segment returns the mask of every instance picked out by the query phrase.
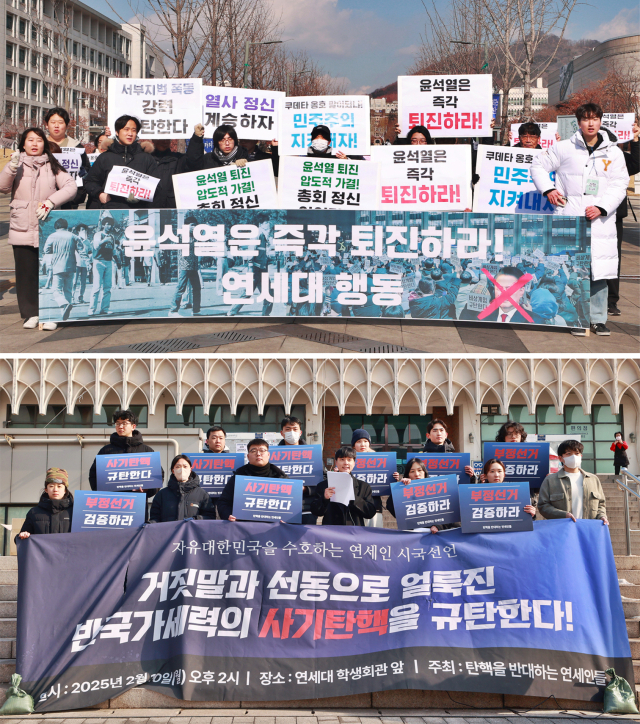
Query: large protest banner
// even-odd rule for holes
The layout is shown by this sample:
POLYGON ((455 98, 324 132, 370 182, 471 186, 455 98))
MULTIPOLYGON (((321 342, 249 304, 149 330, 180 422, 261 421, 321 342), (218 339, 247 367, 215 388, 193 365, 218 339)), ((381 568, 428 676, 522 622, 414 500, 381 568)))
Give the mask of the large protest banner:
POLYGON ((131 530, 33 537, 17 544, 19 563, 17 649, 23 688, 35 698, 37 712, 69 710, 93 706, 138 685, 178 698, 196 701, 269 701, 336 696, 396 689, 427 689, 505 693, 582 700, 602 699, 607 667, 633 682, 632 662, 608 527, 597 520, 534 522, 534 532, 476 535, 450 530, 440 536, 379 529, 327 527, 217 521, 181 521, 131 530))
POLYGON ((284 156, 280 159, 278 191, 279 207, 285 209, 369 209, 377 207, 377 167, 369 161, 355 161, 333 157, 328 160, 311 157, 284 156))
MULTIPOLYGON (((554 214, 555 208, 537 189, 530 175, 531 165, 535 157, 545 151, 538 149, 507 148, 479 145, 476 166, 479 179, 475 186, 473 204, 474 212, 521 214, 537 213, 542 214, 554 214)), ((550 180, 549 188, 554 187, 555 181, 550 180)))
POLYGON ((115 120, 122 115, 132 115, 138 118, 142 125, 138 135, 139 139, 150 138, 187 139, 192 136, 195 124, 202 123, 202 103, 201 99, 202 83, 201 78, 177 79, 152 79, 108 78, 108 125, 115 134, 115 120))
POLYGON ((202 122, 205 127, 205 135, 210 137, 219 125, 233 126, 239 139, 262 140, 270 140, 278 138, 279 130, 278 126, 280 109, 285 92, 262 90, 208 86, 202 86, 202 122))
POLYGON ((315 126, 322 125, 327 126, 331 133, 331 145, 333 152, 340 151, 348 155, 368 155, 370 150, 370 105, 369 96, 361 95, 346 95, 342 96, 322 96, 288 97, 283 101, 280 119, 279 155, 306 155, 311 142, 311 132, 315 126))
POLYGON ((272 164, 269 159, 250 163, 241 168, 233 165, 174 175, 172 179, 176 201, 177 209, 250 209, 261 208, 270 209, 278 204, 272 164))
MULTIPOLYGON (((584 217, 445 212, 394 212, 331 210, 145 210, 144 216, 133 210, 108 210, 115 223, 113 239, 134 262, 136 281, 127 287, 111 289, 109 313, 111 319, 191 317, 191 310, 174 311, 176 292, 183 269, 200 272, 191 276, 189 284, 200 285, 201 301, 199 316, 259 318, 310 317, 382 317, 500 322, 577 327, 589 327, 589 241, 584 217), (141 264, 146 255, 161 269, 162 283, 154 279, 147 283, 141 264)), ((83 222, 91 241, 99 231, 100 210, 53 210, 40 225, 40 253, 43 258, 57 218, 65 218, 70 230, 83 222)), ((60 300, 47 285, 43 266, 40 279, 40 321, 63 321, 60 300)), ((68 321, 93 319, 88 304, 73 306, 68 321)), ((101 276, 93 293, 100 295, 101 276)))
POLYGON ((399 210, 426 211, 435 210, 462 211, 471 207, 471 147, 467 145, 394 146, 371 147, 371 160, 378 164, 378 195, 375 208, 382 210, 399 210))
MULTIPOLYGON (((542 122, 536 121, 535 123, 539 126, 541 133, 539 144, 543 149, 549 148, 557 142, 556 135, 558 128, 558 123, 542 122)), ((519 130, 522 123, 512 123, 510 127, 509 138, 511 147, 519 143, 519 130)))
POLYGON ((490 74, 458 75, 398 76, 398 120, 404 137, 415 125, 425 126, 433 138, 442 137, 466 137, 491 136, 493 132, 490 125, 493 117, 492 78, 490 74))

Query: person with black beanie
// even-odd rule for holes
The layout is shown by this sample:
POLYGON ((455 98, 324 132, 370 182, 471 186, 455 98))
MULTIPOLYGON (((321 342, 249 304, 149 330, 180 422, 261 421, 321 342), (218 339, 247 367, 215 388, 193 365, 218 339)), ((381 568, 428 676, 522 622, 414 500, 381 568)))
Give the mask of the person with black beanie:
POLYGON ((343 152, 338 150, 334 153, 331 145, 332 141, 331 136, 331 131, 326 125, 318 125, 313 128, 311 132, 311 144, 307 150, 307 155, 317 157, 334 157, 338 159, 365 160, 364 156, 352 155, 347 155, 343 152))

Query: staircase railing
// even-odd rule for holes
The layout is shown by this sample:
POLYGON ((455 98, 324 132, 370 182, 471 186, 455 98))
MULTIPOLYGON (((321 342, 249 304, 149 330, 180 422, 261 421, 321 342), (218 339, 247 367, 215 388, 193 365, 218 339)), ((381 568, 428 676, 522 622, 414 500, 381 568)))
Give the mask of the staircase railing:
POLYGON ((626 546, 627 556, 631 555, 631 532, 640 532, 640 529, 631 529, 630 513, 629 498, 629 494, 634 495, 638 502, 639 512, 640 510, 640 478, 630 473, 625 467, 621 468, 622 480, 615 479, 615 481, 619 489, 623 490, 624 494, 624 509, 626 546), (629 486, 634 485, 635 489, 629 486))

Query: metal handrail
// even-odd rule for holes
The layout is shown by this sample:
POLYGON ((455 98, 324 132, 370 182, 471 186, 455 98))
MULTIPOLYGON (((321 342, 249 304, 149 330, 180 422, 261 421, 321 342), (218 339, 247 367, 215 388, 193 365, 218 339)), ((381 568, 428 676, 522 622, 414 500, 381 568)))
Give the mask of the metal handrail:
POLYGON ((640 479, 631 473, 625 468, 620 468, 623 475, 624 482, 615 478, 618 488, 624 490, 625 533, 627 556, 631 556, 631 532, 640 532, 640 530, 632 530, 631 527, 629 505, 629 492, 638 499, 639 510, 640 508, 640 493, 636 490, 634 490, 627 485, 627 479, 632 478, 636 483, 636 485, 640 485, 640 479))

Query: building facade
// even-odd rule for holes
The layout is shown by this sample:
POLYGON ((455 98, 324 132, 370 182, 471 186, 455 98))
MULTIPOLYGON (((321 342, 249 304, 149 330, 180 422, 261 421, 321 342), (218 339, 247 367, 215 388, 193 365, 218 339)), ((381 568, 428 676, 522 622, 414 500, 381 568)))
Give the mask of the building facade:
MULTIPOLYGON (((510 118, 520 117, 524 109, 524 87, 511 88, 508 95, 508 114, 510 118)), ((536 112, 542 110, 542 108, 548 104, 548 93, 549 89, 543 86, 543 78, 538 78, 531 90, 532 95, 531 104, 532 112, 536 112)), ((503 95, 502 90, 499 95, 503 95)))

